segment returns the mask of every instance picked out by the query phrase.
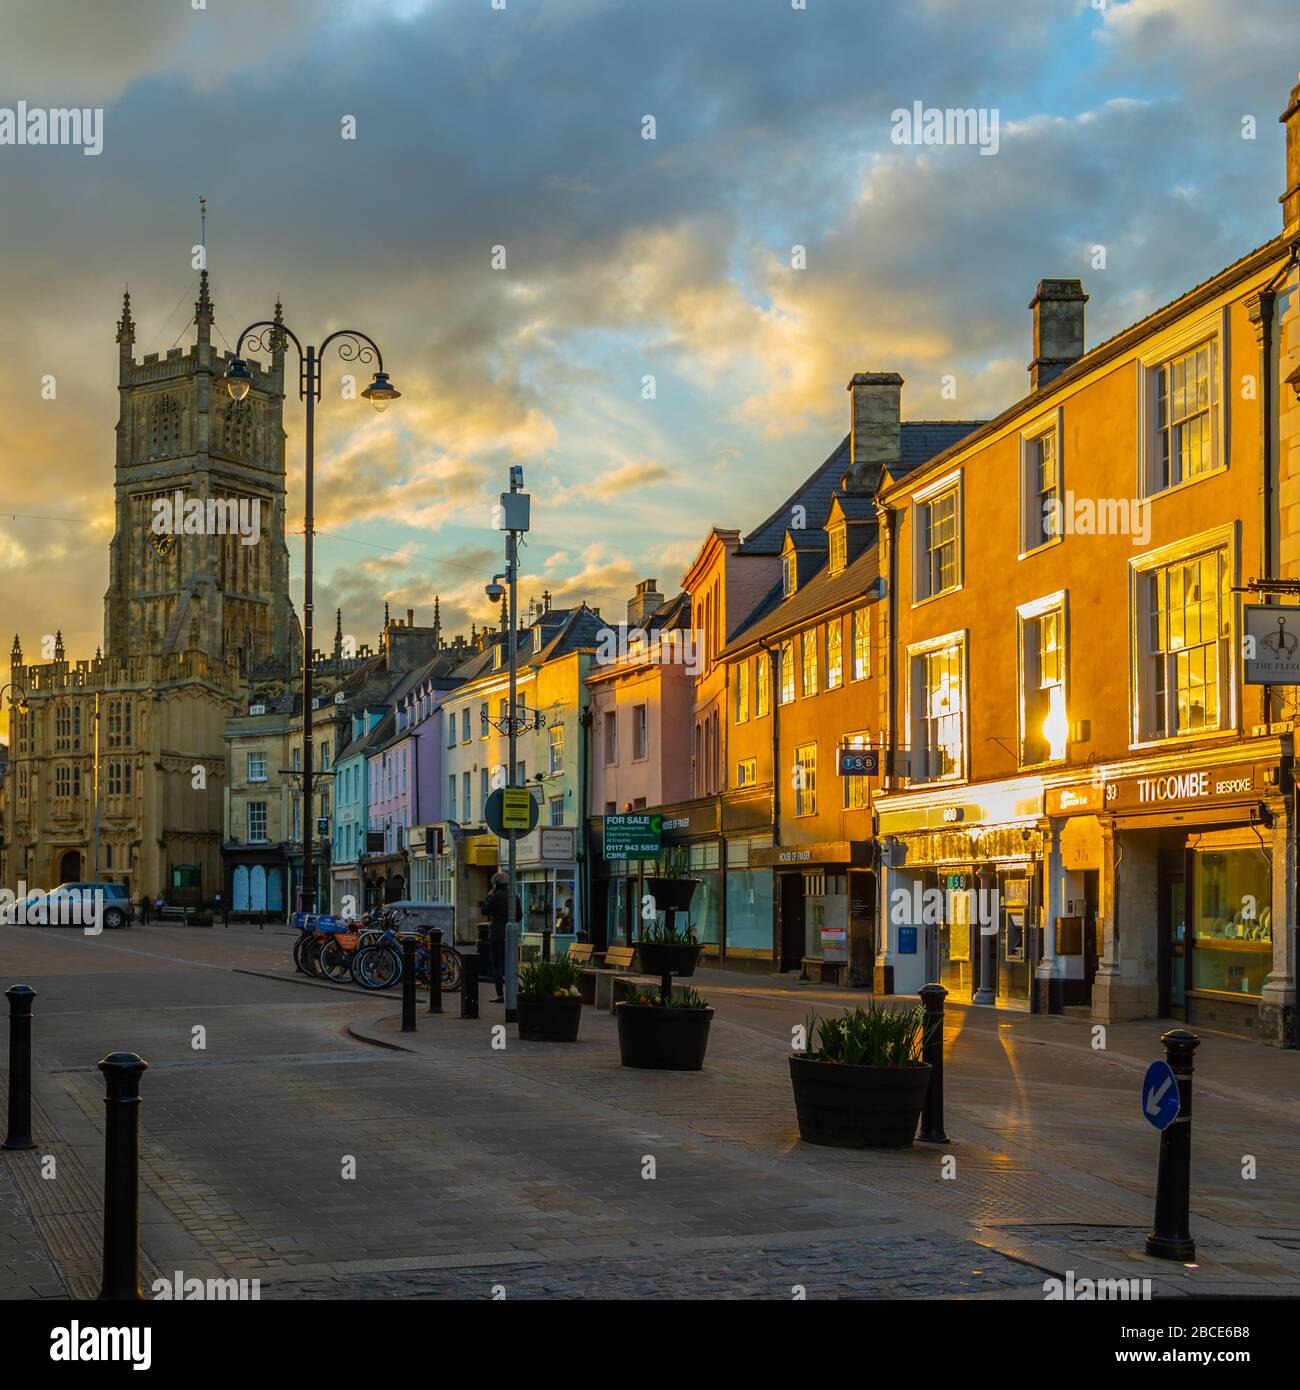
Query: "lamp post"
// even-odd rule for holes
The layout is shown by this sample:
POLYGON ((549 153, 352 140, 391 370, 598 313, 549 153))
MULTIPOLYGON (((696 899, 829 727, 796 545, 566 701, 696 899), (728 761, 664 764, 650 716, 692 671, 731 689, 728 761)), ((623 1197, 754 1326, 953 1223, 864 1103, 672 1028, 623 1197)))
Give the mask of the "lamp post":
POLYGON ((221 380, 233 400, 244 400, 254 383, 242 353, 246 342, 254 349, 272 352, 283 351, 285 338, 293 343, 300 359, 299 395, 305 404, 305 533, 302 684, 303 724, 303 856, 301 909, 305 914, 315 910, 314 838, 307 828, 313 823, 313 711, 312 706, 314 507, 314 409, 322 394, 321 362, 326 349, 337 341, 339 357, 344 361, 377 364, 371 384, 359 394, 381 412, 402 394, 389 382, 379 347, 366 335, 355 330, 337 330, 326 337, 318 347, 309 344, 305 349, 299 339, 283 322, 278 302, 274 320, 251 323, 237 338, 234 356, 221 380))

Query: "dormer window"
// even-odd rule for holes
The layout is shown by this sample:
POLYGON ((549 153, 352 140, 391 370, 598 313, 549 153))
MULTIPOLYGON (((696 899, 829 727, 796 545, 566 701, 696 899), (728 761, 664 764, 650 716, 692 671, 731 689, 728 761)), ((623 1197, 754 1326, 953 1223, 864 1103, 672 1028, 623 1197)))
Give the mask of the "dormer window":
POLYGON ((797 585, 797 568, 795 554, 791 552, 786 554, 782 558, 782 589, 783 597, 788 597, 795 592, 797 585))
POLYGON ((829 532, 829 573, 833 575, 837 574, 845 568, 847 563, 847 549, 846 526, 842 523, 831 528, 829 532))

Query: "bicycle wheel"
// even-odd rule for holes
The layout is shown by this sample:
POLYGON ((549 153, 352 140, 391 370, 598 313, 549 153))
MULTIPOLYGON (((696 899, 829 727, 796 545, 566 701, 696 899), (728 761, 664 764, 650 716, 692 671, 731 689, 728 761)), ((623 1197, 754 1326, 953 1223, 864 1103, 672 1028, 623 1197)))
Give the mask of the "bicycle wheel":
POLYGON ((319 956, 319 971, 326 979, 338 983, 347 983, 351 978, 351 957, 353 953, 340 946, 336 940, 329 938, 321 949, 319 956))
POLYGON ((442 990, 456 992, 461 988, 463 969, 462 957, 454 948, 443 945, 441 953, 441 972, 442 990))
POLYGON ((302 959, 305 973, 314 978, 321 978, 320 961, 320 953, 325 943, 325 938, 317 934, 312 934, 303 950, 302 959))
POLYGON ((351 969, 352 979, 361 987, 368 990, 381 990, 390 988, 400 980, 402 972, 402 962, 399 953, 386 946, 376 946, 352 952, 351 969))
POLYGON ((305 933, 301 933, 293 946, 293 960, 296 970, 301 973, 307 974, 311 973, 304 962, 305 954, 312 937, 305 933))

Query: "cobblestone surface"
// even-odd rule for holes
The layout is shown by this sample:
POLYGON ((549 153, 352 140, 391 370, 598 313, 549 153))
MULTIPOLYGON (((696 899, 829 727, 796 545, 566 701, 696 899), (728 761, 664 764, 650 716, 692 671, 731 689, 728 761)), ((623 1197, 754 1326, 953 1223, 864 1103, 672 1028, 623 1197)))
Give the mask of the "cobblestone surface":
POLYGON ((6 1166, 0 1163, 0 1299, 67 1298, 67 1289, 41 1238, 31 1214, 6 1166))
POLYGON ((604 1258, 490 1265, 450 1271, 406 1272, 346 1276, 298 1282, 279 1281, 270 1288, 270 1298, 351 1299, 411 1298, 432 1299, 625 1299, 629 1300, 907 1298, 952 1297, 1042 1288, 1044 1274, 965 1241, 912 1235, 883 1240, 827 1241, 672 1254, 638 1253, 635 1258, 604 1258))

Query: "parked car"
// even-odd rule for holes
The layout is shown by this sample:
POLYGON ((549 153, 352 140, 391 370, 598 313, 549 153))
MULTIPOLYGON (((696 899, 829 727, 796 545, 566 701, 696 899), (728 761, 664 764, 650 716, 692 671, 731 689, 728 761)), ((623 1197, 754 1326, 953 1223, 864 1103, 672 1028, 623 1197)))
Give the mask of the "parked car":
POLYGON ((107 929, 118 929, 131 924, 135 919, 134 905, 124 885, 112 882, 88 883, 62 883, 52 892, 57 893, 78 893, 84 896, 98 891, 103 893, 103 927, 107 929))

